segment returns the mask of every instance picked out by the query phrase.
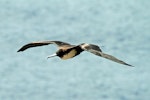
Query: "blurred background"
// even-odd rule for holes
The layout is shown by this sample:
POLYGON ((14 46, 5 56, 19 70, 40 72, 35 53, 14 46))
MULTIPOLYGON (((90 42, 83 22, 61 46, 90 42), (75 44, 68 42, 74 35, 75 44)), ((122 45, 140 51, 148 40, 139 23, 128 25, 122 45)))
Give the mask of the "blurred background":
POLYGON ((0 100, 149 100, 150 98, 150 75, 150 43, 150 0, 27 0, 0 0, 0 100), (54 53, 58 48, 54 45, 44 46, 30 49, 21 53, 17 53, 17 50, 24 45, 31 42, 41 40, 59 40, 73 44, 88 43, 98 44, 104 52, 115 56, 136 67, 133 68, 126 66, 101 58, 89 53, 85 52, 74 58, 64 61, 57 57, 53 58, 47 60, 47 56, 54 53))

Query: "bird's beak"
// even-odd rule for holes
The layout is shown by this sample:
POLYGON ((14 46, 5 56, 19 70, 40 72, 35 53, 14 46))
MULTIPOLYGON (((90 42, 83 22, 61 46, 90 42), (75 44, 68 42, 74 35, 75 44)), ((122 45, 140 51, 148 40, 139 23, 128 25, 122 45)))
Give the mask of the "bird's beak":
POLYGON ((47 59, 53 57, 57 56, 57 54, 53 54, 49 56, 48 55, 47 59))

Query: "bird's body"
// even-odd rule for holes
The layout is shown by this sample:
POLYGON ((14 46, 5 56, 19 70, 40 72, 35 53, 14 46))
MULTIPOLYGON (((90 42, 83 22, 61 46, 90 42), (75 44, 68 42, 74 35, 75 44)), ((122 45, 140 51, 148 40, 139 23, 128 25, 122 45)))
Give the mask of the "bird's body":
POLYGON ((78 55, 83 51, 80 47, 78 47, 74 48, 72 50, 72 48, 65 50, 67 49, 60 49, 56 52, 57 56, 58 56, 62 59, 64 60, 72 58, 78 55))
POLYGON ((71 45, 71 44, 59 41, 40 41, 36 42, 33 42, 25 45, 21 48, 18 51, 18 52, 23 51, 29 48, 33 47, 42 46, 50 44, 56 44, 58 47, 59 48, 57 52, 54 54, 48 57, 48 58, 52 57, 57 56, 64 60, 72 58, 80 54, 81 52, 86 51, 90 52, 98 56, 104 57, 105 58, 116 62, 122 64, 130 66, 133 66, 129 64, 128 64, 123 61, 118 59, 113 56, 103 53, 101 49, 100 50, 99 46, 92 44, 83 43, 79 45, 71 45))

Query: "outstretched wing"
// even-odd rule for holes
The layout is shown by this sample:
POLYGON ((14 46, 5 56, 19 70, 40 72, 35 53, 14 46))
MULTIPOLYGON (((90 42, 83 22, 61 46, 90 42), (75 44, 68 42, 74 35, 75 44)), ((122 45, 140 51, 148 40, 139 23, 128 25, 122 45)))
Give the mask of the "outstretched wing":
POLYGON ((59 47, 66 45, 70 46, 69 45, 71 44, 59 41, 37 41, 39 42, 35 42, 29 43, 20 48, 17 52, 23 51, 29 48, 34 47, 47 45, 51 44, 55 44, 59 47))
POLYGON ((128 64, 125 62, 111 55, 103 53, 100 48, 96 45, 90 44, 83 44, 85 45, 81 45, 81 48, 86 51, 90 52, 98 56, 111 60, 115 62, 129 66, 130 66, 134 67, 132 65, 128 64))

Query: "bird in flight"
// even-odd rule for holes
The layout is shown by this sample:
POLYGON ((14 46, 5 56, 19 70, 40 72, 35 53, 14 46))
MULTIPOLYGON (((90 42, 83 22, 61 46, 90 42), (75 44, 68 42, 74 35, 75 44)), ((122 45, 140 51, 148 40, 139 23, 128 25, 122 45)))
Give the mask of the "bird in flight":
POLYGON ((113 56, 102 52, 102 51, 99 46, 92 44, 83 43, 78 45, 72 45, 68 43, 59 41, 39 41, 37 42, 32 42, 27 44, 20 48, 17 52, 20 52, 32 47, 44 46, 45 45, 53 44, 57 45, 59 49, 58 50, 55 54, 48 56, 48 58, 54 57, 57 56, 64 60, 72 58, 80 54, 81 52, 86 51, 87 51, 101 57, 108 59, 121 64, 133 67, 133 66, 113 56))

